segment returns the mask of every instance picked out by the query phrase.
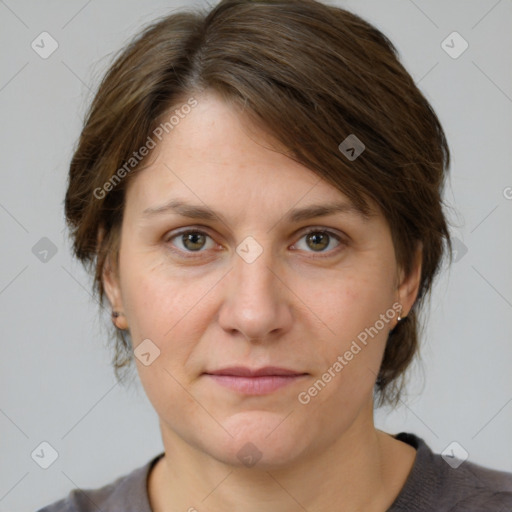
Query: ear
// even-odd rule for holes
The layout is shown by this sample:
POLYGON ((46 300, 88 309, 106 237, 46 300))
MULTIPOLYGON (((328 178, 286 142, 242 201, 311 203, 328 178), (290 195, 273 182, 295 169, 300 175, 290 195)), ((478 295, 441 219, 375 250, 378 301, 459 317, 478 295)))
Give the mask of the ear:
POLYGON ((401 317, 406 317, 413 306, 419 291, 421 278, 422 262, 422 256, 423 244, 418 242, 411 271, 408 276, 405 276, 403 270, 400 273, 397 291, 398 293, 398 299, 402 307, 401 317))
MULTIPOLYGON (((119 276, 118 265, 117 261, 113 262, 113 256, 110 252, 107 256, 104 263, 102 271, 102 281, 105 293, 111 306, 112 310, 123 314, 116 318, 113 318, 114 324, 121 329, 127 329, 127 322, 124 313, 124 307, 122 299, 121 289, 119 276)), ((104 235, 104 231, 101 227, 98 234, 98 246, 99 248, 104 235)))

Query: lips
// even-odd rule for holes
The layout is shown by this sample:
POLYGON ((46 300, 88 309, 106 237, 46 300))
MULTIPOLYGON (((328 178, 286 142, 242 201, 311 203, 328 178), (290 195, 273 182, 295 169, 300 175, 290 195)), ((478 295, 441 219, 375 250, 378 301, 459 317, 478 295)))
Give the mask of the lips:
POLYGON ((256 369, 252 369, 245 367, 229 367, 218 370, 205 372, 205 376, 222 386, 243 395, 262 395, 270 393, 303 379, 308 374, 285 368, 268 366, 263 368, 256 369))
POLYGON ((276 376, 292 376, 305 375, 305 372, 299 372, 289 369, 278 367, 269 366, 258 369, 251 369, 247 367, 242 367, 238 366, 236 367, 229 367, 218 370, 205 372, 206 374, 213 375, 231 376, 238 377, 249 377, 276 376))

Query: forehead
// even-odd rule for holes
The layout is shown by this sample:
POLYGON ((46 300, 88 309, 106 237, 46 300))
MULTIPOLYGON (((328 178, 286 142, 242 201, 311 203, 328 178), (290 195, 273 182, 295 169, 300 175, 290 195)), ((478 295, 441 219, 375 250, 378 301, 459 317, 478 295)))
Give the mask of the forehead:
POLYGON ((135 207, 139 214, 150 209, 154 210, 176 200, 228 211, 246 212, 251 209, 262 215, 268 209, 275 208, 285 212, 298 205, 341 202, 351 206, 351 201, 340 191, 311 170, 289 157, 288 151, 267 133, 252 123, 246 115, 234 106, 226 103, 215 94, 209 93, 197 96, 197 106, 166 133, 156 147, 150 165, 142 170, 132 179, 127 192, 127 207, 135 207))

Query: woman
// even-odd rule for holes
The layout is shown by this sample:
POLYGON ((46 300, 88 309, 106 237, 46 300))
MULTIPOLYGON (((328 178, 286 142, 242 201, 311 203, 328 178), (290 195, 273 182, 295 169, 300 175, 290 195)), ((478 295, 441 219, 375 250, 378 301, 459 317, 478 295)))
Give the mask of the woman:
POLYGON ((399 61, 392 43, 376 29, 352 13, 311 0, 267 1, 226 0, 207 13, 181 12, 155 22, 124 50, 108 72, 91 106, 71 165, 65 205, 76 256, 95 271, 95 288, 101 301, 108 300, 117 334, 116 375, 135 363, 144 388, 159 417, 165 452, 106 487, 84 492, 78 490, 42 511, 262 511, 376 511, 508 510, 512 505, 512 475, 465 462, 448 463, 411 432, 391 435, 374 428, 373 406, 398 403, 404 375, 418 348, 418 313, 429 293, 445 253, 450 254, 450 238, 441 198, 450 157, 445 135, 434 112, 399 61))

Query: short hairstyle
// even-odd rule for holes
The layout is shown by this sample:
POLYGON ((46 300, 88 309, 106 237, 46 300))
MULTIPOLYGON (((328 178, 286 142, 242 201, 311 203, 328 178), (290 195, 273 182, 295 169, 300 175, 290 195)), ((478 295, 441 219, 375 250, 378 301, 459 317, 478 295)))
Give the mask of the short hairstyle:
MULTIPOLYGON (((401 63, 395 46, 378 29, 349 11, 312 0, 223 0, 210 10, 188 9, 155 20, 122 48, 105 75, 90 106, 70 165, 68 187, 65 198, 65 212, 75 255, 94 275, 93 289, 101 305, 105 304, 102 272, 107 258, 117 262, 125 193, 128 183, 148 162, 139 156, 162 124, 168 131, 173 128, 170 118, 173 109, 202 91, 215 91, 228 103, 237 105, 287 149, 291 158, 302 164, 345 194, 361 211, 369 211, 369 199, 379 206, 390 228, 397 262, 407 275, 412 269, 416 247, 421 243, 422 267, 418 297, 408 315, 390 332, 375 387, 378 405, 397 404, 404 386, 404 374, 418 350, 420 322, 417 317, 447 251, 451 260, 451 243, 441 195, 451 158, 445 135, 436 114, 401 63), (355 135, 364 145, 364 153, 352 160, 338 148, 349 135, 355 135)), ((114 329, 115 350, 112 361, 117 379, 133 360, 129 333, 114 329)))

